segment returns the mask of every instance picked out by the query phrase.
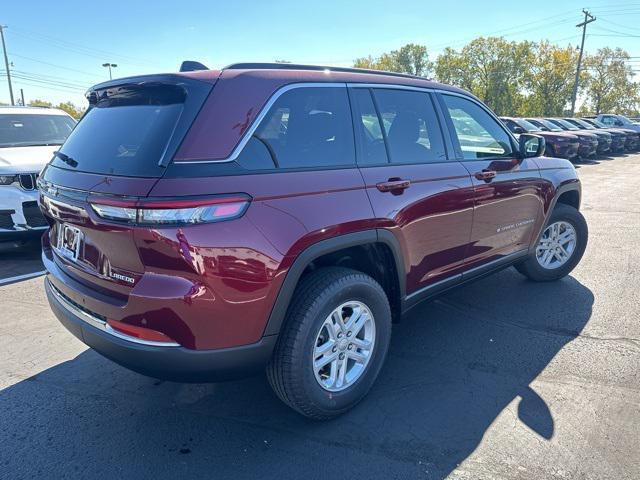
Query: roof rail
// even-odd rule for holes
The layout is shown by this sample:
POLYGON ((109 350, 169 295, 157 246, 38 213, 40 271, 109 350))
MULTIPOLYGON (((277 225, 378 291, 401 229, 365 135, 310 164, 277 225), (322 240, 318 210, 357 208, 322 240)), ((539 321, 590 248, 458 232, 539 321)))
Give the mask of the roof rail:
POLYGON ((423 80, 430 81, 431 79, 414 75, 380 70, 344 67, 309 65, 288 63, 237 63, 226 66, 221 70, 256 69, 296 70, 323 71, 331 71, 349 73, 355 73, 381 75, 423 80))

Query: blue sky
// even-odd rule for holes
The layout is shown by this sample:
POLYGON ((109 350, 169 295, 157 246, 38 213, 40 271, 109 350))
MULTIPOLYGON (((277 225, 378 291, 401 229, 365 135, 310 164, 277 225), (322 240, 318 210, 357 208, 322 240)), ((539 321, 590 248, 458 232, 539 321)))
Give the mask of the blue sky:
MULTIPOLYGON (((443 2, 405 0, 389 1, 348 1, 324 0, 311 7, 292 0, 253 1, 120 1, 98 2, 37 0, 27 2, 5 1, 0 11, 0 23, 8 26, 5 35, 14 78, 14 94, 22 87, 27 101, 40 98, 55 102, 70 100, 82 105, 84 89, 109 77, 102 65, 105 61, 118 64, 113 77, 176 70, 183 59, 198 60, 213 68, 240 61, 271 61, 282 59, 302 63, 349 66, 356 57, 376 55, 411 42, 427 45, 432 59, 446 46, 459 48, 476 36, 501 35, 510 40, 539 40, 545 38, 562 45, 579 45, 580 30, 574 26, 582 20, 581 8, 589 8, 599 19, 588 27, 587 52, 605 46, 626 48, 633 57, 634 66, 640 75, 640 2, 615 0, 605 1, 542 0, 529 2, 464 0, 443 2)), ((5 76, 0 76, 0 101, 8 103, 9 95, 5 76)))

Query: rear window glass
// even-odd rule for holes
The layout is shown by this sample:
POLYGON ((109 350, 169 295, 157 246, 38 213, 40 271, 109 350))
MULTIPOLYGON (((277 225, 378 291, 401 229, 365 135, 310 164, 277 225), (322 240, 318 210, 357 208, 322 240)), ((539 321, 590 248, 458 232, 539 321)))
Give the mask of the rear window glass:
POLYGON ((29 114, 17 114, 0 114, 0 147, 42 146, 51 145, 59 145, 63 143, 72 131, 76 122, 70 117, 63 115, 29 114))
POLYGON ((280 168, 306 168, 351 165, 355 164, 355 155, 350 110, 346 87, 305 87, 290 90, 284 93, 275 101, 254 135, 273 158, 273 163, 280 168))
POLYGON ((52 161, 57 166, 92 173, 133 176, 159 176, 163 170, 159 165, 183 109, 182 96, 174 93, 167 94, 165 89, 150 88, 144 91, 122 89, 104 92, 84 116, 52 161))

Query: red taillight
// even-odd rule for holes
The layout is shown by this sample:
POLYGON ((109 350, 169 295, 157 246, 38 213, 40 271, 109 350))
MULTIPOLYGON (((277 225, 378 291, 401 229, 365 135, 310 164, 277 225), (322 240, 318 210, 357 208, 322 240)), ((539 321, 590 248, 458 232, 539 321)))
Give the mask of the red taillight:
POLYGON ((168 336, 161 332, 147 328, 130 325, 116 320, 108 319, 107 321, 108 325, 116 331, 122 334, 142 340, 147 341, 170 344, 175 344, 176 342, 168 336))
POLYGON ((123 199, 99 197, 90 197, 89 202, 98 216, 107 219, 134 224, 147 225, 178 225, 208 223, 232 219, 242 216, 252 199, 246 195, 231 195, 203 198, 157 199, 123 199))

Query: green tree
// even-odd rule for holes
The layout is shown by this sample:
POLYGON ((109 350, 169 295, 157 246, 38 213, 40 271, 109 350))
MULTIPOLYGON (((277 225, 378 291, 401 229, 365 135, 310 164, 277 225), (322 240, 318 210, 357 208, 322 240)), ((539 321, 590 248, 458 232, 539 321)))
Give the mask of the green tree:
POLYGON ((80 119, 80 118, 84 113, 86 109, 76 105, 69 101, 62 103, 58 104, 55 108, 57 108, 66 112, 70 115, 76 119, 80 119))
POLYGON ((633 71, 628 62, 631 58, 627 52, 619 48, 613 49, 606 47, 598 50, 594 55, 587 55, 584 62, 586 74, 586 79, 584 89, 586 99, 584 108, 596 114, 606 112, 612 112, 626 114, 633 114, 638 111, 640 96, 640 87, 638 83, 633 81, 633 71))
POLYGON ((48 107, 52 107, 52 103, 50 102, 38 99, 33 99, 35 100, 31 100, 28 104, 30 106, 48 107))
POLYGON ((560 116, 564 114, 571 101, 577 63, 578 52, 569 46, 564 48, 551 44, 546 40, 535 45, 532 50, 532 54, 529 58, 530 64, 526 78, 525 83, 528 94, 518 113, 522 115, 541 116, 560 116))
POLYGON ((468 44, 459 52, 448 48, 437 58, 435 68, 436 78, 440 81, 458 86, 470 91, 493 109, 498 115, 510 115, 520 110, 525 98, 524 91, 526 83, 534 45, 530 42, 510 42, 498 37, 479 37, 468 44))
POLYGON ((86 109, 80 106, 76 105, 70 101, 62 102, 55 106, 50 102, 43 100, 39 99, 35 99, 30 101, 28 105, 33 106, 56 108, 64 111, 76 119, 79 119, 84 113, 86 109))
POLYGON ((411 43, 401 47, 400 49, 385 53, 376 58, 370 56, 359 58, 355 60, 353 66, 357 68, 363 68, 390 71, 409 74, 419 76, 427 76, 431 69, 431 63, 429 62, 428 53, 426 46, 411 43))

